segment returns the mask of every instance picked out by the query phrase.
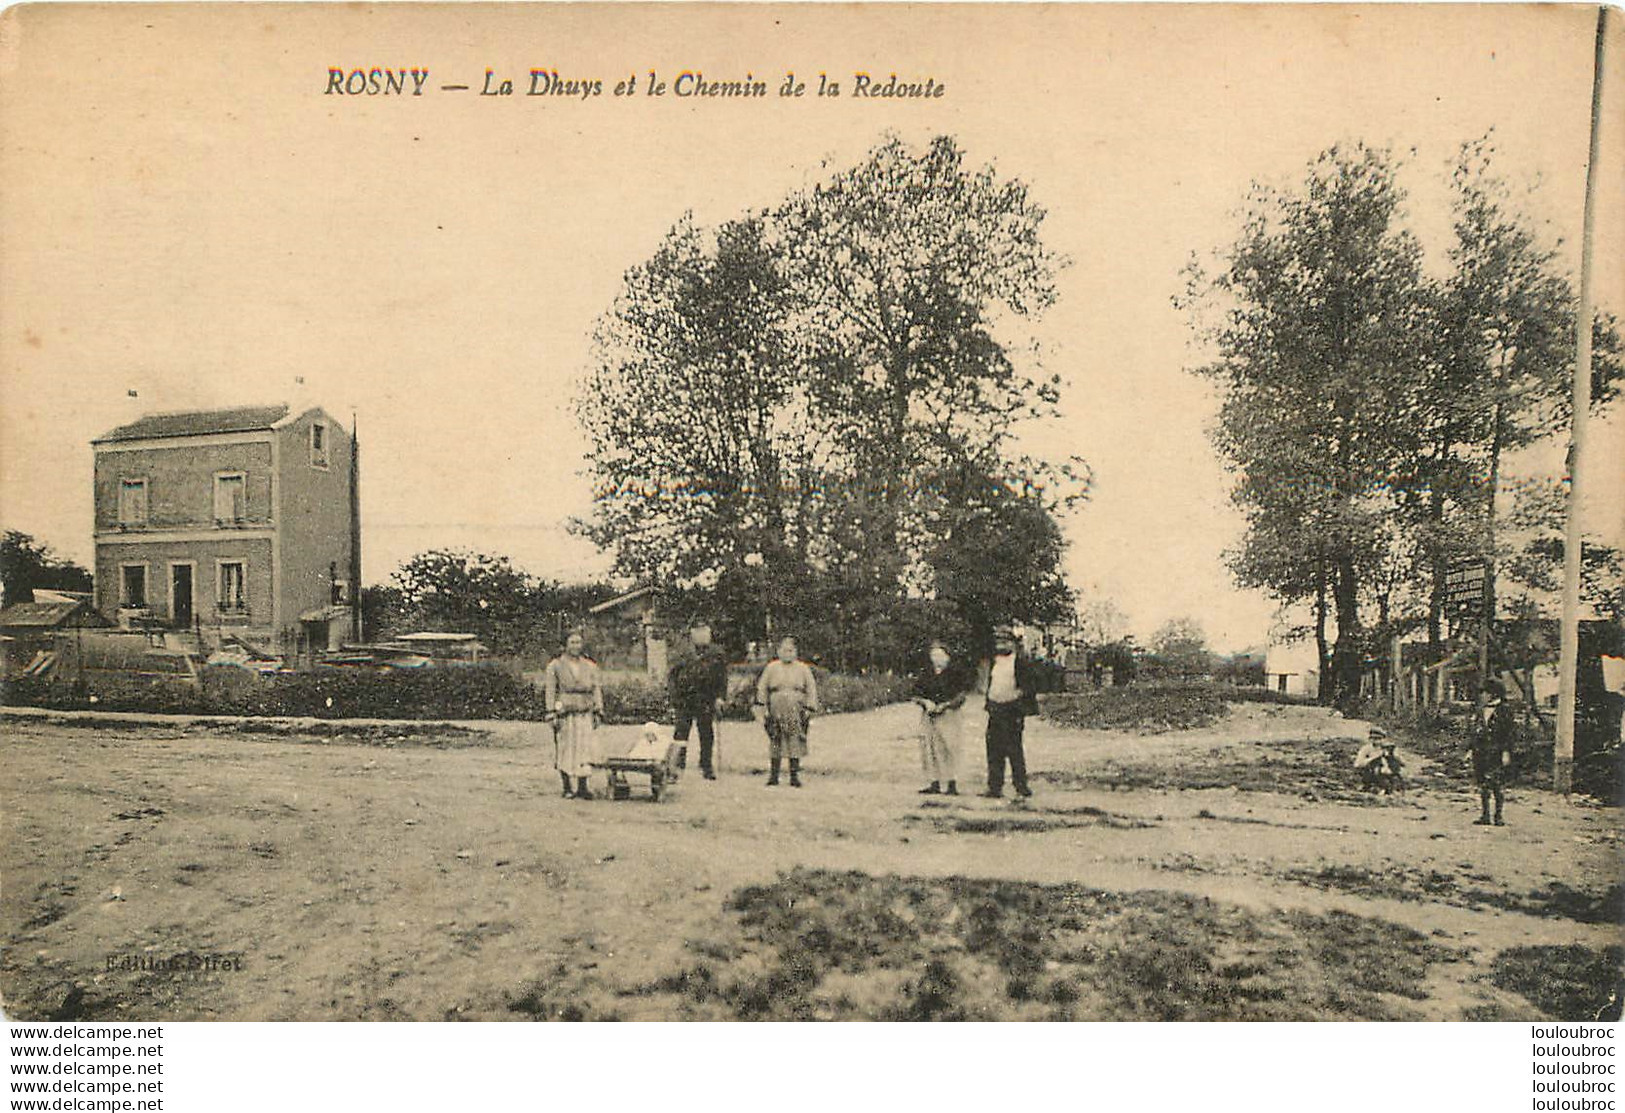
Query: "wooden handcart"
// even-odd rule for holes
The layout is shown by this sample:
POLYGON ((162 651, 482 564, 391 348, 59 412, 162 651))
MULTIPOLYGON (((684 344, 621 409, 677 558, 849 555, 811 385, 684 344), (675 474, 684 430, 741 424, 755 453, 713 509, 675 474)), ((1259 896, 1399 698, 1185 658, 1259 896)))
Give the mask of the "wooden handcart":
POLYGON ((631 776, 648 777, 651 798, 656 801, 670 794, 680 777, 687 746, 675 740, 668 745, 664 759, 656 759, 645 757, 611 757, 592 763, 594 768, 605 771, 608 778, 608 795, 611 800, 628 800, 632 793, 631 776))

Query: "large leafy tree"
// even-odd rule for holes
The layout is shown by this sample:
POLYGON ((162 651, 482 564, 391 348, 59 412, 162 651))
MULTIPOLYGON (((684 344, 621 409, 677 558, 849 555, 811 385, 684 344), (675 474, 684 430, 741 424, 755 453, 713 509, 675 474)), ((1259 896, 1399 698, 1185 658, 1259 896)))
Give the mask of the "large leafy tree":
MULTIPOLYGON (((1011 447, 1022 423, 1054 414, 1059 379, 1038 373, 1036 352, 1012 349, 1008 334, 1053 302, 1056 261, 1037 235, 1043 216, 1022 183, 967 165, 955 142, 943 137, 919 152, 894 139, 876 148, 863 162, 762 212, 704 231, 685 218, 648 261, 629 271, 623 291, 597 328, 594 362, 576 404, 589 438, 596 498, 593 518, 578 527, 615 554, 619 573, 709 588, 745 630, 835 614, 840 625, 871 623, 911 595, 953 600, 982 616, 989 605, 1028 607, 1053 594, 1064 603, 1055 512, 1087 487, 1079 461, 1051 465, 1019 456, 1011 447), (1027 576, 1023 589, 997 600, 952 554, 954 539, 994 521, 1039 537, 1035 550, 1010 566, 1005 577, 1027 576)), ((1027 544, 1011 532, 997 543, 1027 544)))
POLYGON ((1158 666, 1168 675, 1185 677, 1203 675, 1212 670, 1215 656, 1209 651, 1205 634, 1199 622, 1189 617, 1170 619, 1152 636, 1151 649, 1158 666))
POLYGON ((1249 517, 1249 530, 1232 562, 1244 581, 1263 585, 1288 602, 1329 599, 1338 634, 1323 695, 1332 701, 1357 694, 1363 653, 1360 609, 1363 589, 1386 557, 1385 519, 1393 510, 1392 480, 1398 463, 1414 456, 1413 433, 1407 422, 1416 377, 1422 283, 1419 244, 1397 222, 1402 196, 1388 152, 1361 145, 1331 148, 1319 155, 1296 190, 1254 185, 1236 241, 1220 251, 1213 272, 1193 262, 1186 303, 1196 310, 1216 357, 1198 370, 1215 381, 1224 397, 1215 442, 1238 476, 1235 499, 1249 517))
POLYGON ((863 162, 789 198, 773 215, 783 231, 785 271, 800 299, 812 370, 811 389, 822 413, 829 414, 847 472, 873 478, 869 496, 875 540, 892 565, 875 569, 879 577, 903 578, 931 539, 912 494, 926 486, 921 477, 972 457, 987 471, 1017 471, 1003 454, 1008 438, 1021 421, 1053 415, 1060 379, 1024 370, 998 332, 1001 323, 1038 316, 1054 302, 1058 260, 1039 237, 1045 211, 1031 200, 1026 183, 999 176, 991 166, 970 168, 956 143, 944 135, 919 152, 895 138, 875 148, 863 162))
MULTIPOLYGON (((1388 155, 1361 147, 1324 152, 1299 190, 1290 193, 1254 188, 1236 244, 1220 253, 1216 275, 1193 265, 1188 300, 1219 356, 1201 370, 1218 380, 1224 399, 1215 439, 1237 472, 1236 498, 1250 526, 1231 563, 1240 583, 1268 589, 1286 602, 1312 602, 1328 699, 1353 694, 1358 677, 1362 606, 1375 605, 1383 635, 1411 628, 1425 610, 1431 641, 1442 641, 1445 574, 1453 561, 1470 556, 1490 561, 1485 612, 1495 614, 1496 509, 1506 455, 1567 426, 1575 321, 1571 284, 1504 180, 1493 172, 1494 145, 1486 138, 1463 145, 1451 177, 1454 233, 1442 278, 1431 280, 1421 274, 1417 244, 1400 224, 1401 193, 1388 155), (1336 621, 1337 647, 1327 654, 1327 618, 1336 621)), ((1594 327, 1594 394, 1602 405, 1619 373, 1619 338, 1610 318, 1594 327)), ((1527 582, 1538 577, 1538 553, 1523 549, 1515 572, 1527 582)))
POLYGON ((1077 614, 1079 632, 1088 646, 1093 647, 1106 645, 1119 640, 1127 634, 1129 629, 1129 618, 1113 600, 1105 598, 1090 599, 1078 607, 1077 614))
POLYGON ((985 477, 955 498, 926 560, 935 596, 953 603, 960 616, 973 630, 982 631, 1001 619, 1016 615, 1037 622, 1060 622, 1071 615, 1075 597, 1059 572, 1064 543, 1058 524, 1040 495, 985 477))
MULTIPOLYGON (((1433 641, 1439 640, 1445 571, 1453 559, 1472 555, 1493 563, 1496 552, 1496 509, 1506 455, 1568 426, 1575 354, 1575 294, 1552 243, 1544 242, 1508 182, 1494 171, 1495 145, 1489 136, 1462 145, 1451 177, 1454 237, 1449 252, 1450 270, 1431 299, 1430 359, 1423 368, 1411 424, 1419 433, 1416 464, 1407 478, 1418 556, 1431 579, 1429 629, 1433 641)), ((1593 398, 1600 408, 1612 396, 1619 371, 1619 338, 1611 320, 1603 316, 1593 326, 1593 398)), ((1495 575, 1486 576, 1486 613, 1495 613, 1495 575)))
POLYGON ((392 597, 378 597, 376 602, 393 606, 403 624, 422 630, 443 630, 475 633, 492 648, 506 653, 522 646, 543 613, 540 586, 534 578, 514 567, 507 557, 456 549, 423 551, 402 564, 391 578, 392 597))
MULTIPOLYGON (((1512 485, 1513 500, 1503 544, 1498 547, 1498 559, 1511 583, 1512 604, 1522 610, 1538 611, 1537 599, 1555 597, 1562 589, 1565 526, 1569 491, 1564 483, 1526 479, 1512 485)), ((1617 622, 1625 622, 1625 554, 1593 537, 1582 540, 1580 602, 1617 622)))
POLYGON ((591 461, 595 490, 594 517, 578 527, 615 556, 617 572, 639 579, 713 588, 740 607, 758 604, 805 559, 818 472, 817 433, 810 423, 805 372, 788 322, 794 303, 759 218, 747 217, 707 234, 684 217, 649 260, 628 272, 623 291, 595 331, 595 362, 577 397, 576 411, 592 443, 591 461))

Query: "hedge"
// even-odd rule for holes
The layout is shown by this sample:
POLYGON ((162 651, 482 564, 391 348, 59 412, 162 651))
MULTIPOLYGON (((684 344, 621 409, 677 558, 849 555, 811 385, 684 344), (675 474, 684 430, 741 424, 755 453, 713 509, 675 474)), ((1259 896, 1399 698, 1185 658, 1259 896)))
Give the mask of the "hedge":
MULTIPOLYGON (((201 687, 171 679, 154 680, 117 673, 95 674, 87 685, 24 679, 6 684, 5 703, 16 706, 160 713, 288 717, 465 720, 496 719, 538 720, 546 713, 540 688, 497 663, 458 667, 383 671, 337 668, 259 677, 231 665, 205 668, 201 687)), ((634 674, 610 674, 604 677, 605 720, 612 723, 671 722, 671 710, 666 687, 634 674)), ((815 669, 825 712, 862 711, 907 697, 907 681, 891 676, 849 676, 834 674, 815 669)), ((723 717, 748 718, 759 669, 734 669, 723 717)))
POLYGON ((1219 688, 1202 685, 1165 686, 1161 685, 1131 685, 1049 696, 1042 703, 1043 716, 1064 726, 1087 729, 1120 730, 1150 733, 1199 728, 1213 724, 1226 714, 1225 701, 1219 688))

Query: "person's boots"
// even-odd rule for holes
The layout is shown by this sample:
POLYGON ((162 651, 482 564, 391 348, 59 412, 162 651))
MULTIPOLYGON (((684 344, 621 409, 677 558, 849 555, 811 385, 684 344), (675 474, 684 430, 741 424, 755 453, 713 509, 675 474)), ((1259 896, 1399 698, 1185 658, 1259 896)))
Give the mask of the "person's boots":
POLYGON ((577 799, 588 800, 594 799, 594 794, 589 790, 586 777, 578 777, 576 796, 577 799))
POLYGON ((560 771, 560 775, 563 789, 563 797, 567 799, 572 798, 574 794, 572 790, 569 774, 560 771))
POLYGON ((799 759, 791 758, 789 761, 789 785, 792 787, 803 787, 799 777, 799 771, 800 763, 799 759))
POLYGON ((956 781, 952 780, 948 780, 947 786, 945 794, 950 795, 958 795, 959 793, 956 781))
POLYGON ((937 794, 941 792, 940 782, 934 780, 926 787, 920 790, 920 794, 930 795, 937 794))
POLYGON ((780 776, 781 760, 774 757, 771 761, 770 777, 766 783, 769 787, 778 785, 780 776))
POLYGON ((1490 825, 1492 822, 1490 810, 1490 795, 1488 790, 1481 790, 1481 815, 1478 819, 1474 821, 1474 825, 1490 825))

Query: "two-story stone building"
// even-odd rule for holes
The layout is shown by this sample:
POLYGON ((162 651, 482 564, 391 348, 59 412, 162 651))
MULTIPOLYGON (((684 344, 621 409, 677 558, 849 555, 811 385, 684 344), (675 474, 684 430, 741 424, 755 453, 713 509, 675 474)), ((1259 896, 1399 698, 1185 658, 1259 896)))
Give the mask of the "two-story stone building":
POLYGON ((357 456, 350 432, 318 407, 294 414, 286 404, 203 412, 151 414, 115 429, 94 440, 95 580, 97 609, 122 625, 190 632, 206 647, 231 636, 296 661, 359 636, 354 591, 359 555, 357 456))

